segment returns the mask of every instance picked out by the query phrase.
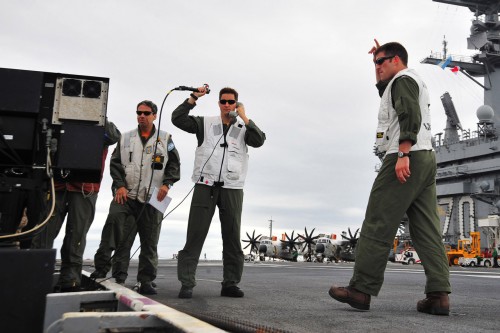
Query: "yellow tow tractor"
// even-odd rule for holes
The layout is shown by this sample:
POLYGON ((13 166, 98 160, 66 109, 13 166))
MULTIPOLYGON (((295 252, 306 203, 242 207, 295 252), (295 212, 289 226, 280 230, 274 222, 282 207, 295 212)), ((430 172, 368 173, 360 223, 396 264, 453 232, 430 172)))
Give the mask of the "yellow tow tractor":
POLYGON ((459 258, 463 257, 464 258, 476 258, 477 256, 481 256, 480 245, 480 232, 470 232, 470 238, 462 239, 458 240, 458 244, 456 249, 452 248, 448 246, 446 250, 448 259, 449 265, 459 265, 459 258))

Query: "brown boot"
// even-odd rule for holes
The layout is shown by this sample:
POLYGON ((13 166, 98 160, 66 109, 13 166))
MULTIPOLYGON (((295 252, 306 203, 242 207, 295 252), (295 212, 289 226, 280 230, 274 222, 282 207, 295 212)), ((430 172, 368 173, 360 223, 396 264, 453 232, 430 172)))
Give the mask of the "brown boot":
POLYGON ((361 310, 369 310, 370 306, 371 296, 355 289, 349 286, 347 287, 340 287, 332 286, 329 290, 329 295, 336 300, 340 302, 349 304, 352 307, 361 310))
POLYGON ((417 310, 420 312, 426 313, 434 315, 449 315, 449 298, 447 292, 433 292, 425 294, 428 296, 424 299, 417 302, 417 310))

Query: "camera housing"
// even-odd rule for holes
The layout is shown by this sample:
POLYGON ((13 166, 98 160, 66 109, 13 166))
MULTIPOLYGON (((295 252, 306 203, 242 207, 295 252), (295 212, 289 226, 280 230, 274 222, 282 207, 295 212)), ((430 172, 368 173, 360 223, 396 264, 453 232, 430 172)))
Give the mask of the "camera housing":
POLYGON ((14 225, 18 225, 23 212, 14 207, 24 207, 27 200, 35 193, 40 196, 47 191, 50 178, 61 181, 96 182, 101 181, 104 131, 107 107, 109 78, 5 68, 0 68, 0 228, 0 234, 10 232, 14 225))

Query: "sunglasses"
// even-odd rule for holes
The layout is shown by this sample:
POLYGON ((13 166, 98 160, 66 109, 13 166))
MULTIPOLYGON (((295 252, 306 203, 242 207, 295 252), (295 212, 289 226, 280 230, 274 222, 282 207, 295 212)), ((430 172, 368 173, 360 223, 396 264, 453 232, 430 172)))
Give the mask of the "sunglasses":
POLYGON ((152 112, 150 111, 136 111, 136 114, 139 116, 143 114, 143 115, 148 116, 152 114, 152 112))
POLYGON ((225 105, 226 103, 230 105, 232 105, 236 103, 236 100, 229 100, 221 99, 219 102, 220 104, 225 105))
POLYGON ((388 56, 377 58, 379 59, 374 60, 374 64, 377 65, 382 65, 385 61, 386 60, 394 58, 397 55, 391 55, 393 56, 388 56))

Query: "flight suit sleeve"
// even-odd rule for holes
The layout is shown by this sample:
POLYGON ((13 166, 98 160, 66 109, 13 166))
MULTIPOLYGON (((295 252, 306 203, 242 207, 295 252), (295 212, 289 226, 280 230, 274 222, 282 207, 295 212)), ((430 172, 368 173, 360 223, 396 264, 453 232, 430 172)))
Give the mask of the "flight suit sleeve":
POLYGON ((168 153, 168 159, 167 163, 165 167, 163 183, 165 185, 171 186, 180 179, 180 158, 177 150, 171 136, 169 136, 167 147, 168 153))
POLYGON ((204 126, 203 117, 197 116, 192 116, 188 113, 197 105, 188 103, 188 98, 183 103, 178 106, 173 112, 171 118, 173 125, 186 132, 196 134, 198 141, 198 146, 202 145, 204 138, 204 132, 203 130, 204 126))
POLYGON ((391 93, 392 95, 394 110, 395 108, 397 114, 400 128, 400 133, 399 142, 410 140, 414 146, 417 141, 417 135, 420 129, 421 123, 421 113, 419 99, 419 86, 413 78, 406 76, 398 77, 393 84, 391 93))
POLYGON ((110 173, 113 180, 112 187, 113 191, 121 187, 126 187, 125 175, 125 171, 121 162, 121 156, 120 145, 118 144, 115 148, 112 154, 110 161, 110 173))
POLYGON ((105 125, 104 142, 105 147, 106 146, 110 146, 116 143, 120 140, 121 134, 113 122, 108 121, 106 117, 105 125))
POLYGON ((379 81, 378 83, 377 81, 376 87, 378 90, 379 96, 382 97, 383 93, 384 93, 386 88, 387 88, 389 81, 379 81))
POLYGON ((248 124, 246 125, 245 142, 248 146, 255 147, 255 148, 259 147, 263 145, 265 140, 266 140, 266 136, 264 132, 262 132, 256 124, 250 119, 248 124))

